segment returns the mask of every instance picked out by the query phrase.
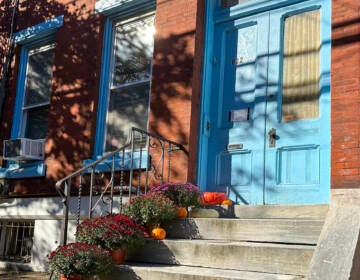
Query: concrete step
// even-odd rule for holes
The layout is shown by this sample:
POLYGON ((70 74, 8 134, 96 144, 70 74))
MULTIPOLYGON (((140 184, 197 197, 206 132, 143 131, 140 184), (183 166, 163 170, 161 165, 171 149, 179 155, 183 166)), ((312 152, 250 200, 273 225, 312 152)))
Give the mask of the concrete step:
POLYGON ((244 205, 229 205, 206 206, 206 208, 211 208, 215 209, 220 213, 220 217, 231 218, 254 219, 308 219, 324 220, 328 211, 328 204, 320 204, 318 205, 250 205, 252 206, 244 205))
POLYGON ((297 245, 266 243, 241 242, 237 241, 209 240, 196 240, 174 239, 157 240, 147 239, 146 244, 142 250, 132 254, 128 254, 127 261, 142 262, 164 264, 174 264, 206 267, 211 268, 230 269, 271 273, 298 275, 306 275, 312 255, 314 250, 314 246, 308 245, 297 245))
POLYGON ((116 270, 112 274, 111 276, 105 279, 140 280, 183 280, 296 280, 305 279, 301 276, 276 274, 246 271, 232 270, 188 266, 176 265, 146 264, 142 263, 129 263, 129 264, 117 266, 116 270))
POLYGON ((279 219, 235 219, 195 218, 187 218, 185 219, 177 219, 163 225, 167 232, 167 237, 172 238, 203 239, 248 241, 271 242, 300 244, 316 244, 325 220, 309 220, 301 219, 297 220, 279 219))

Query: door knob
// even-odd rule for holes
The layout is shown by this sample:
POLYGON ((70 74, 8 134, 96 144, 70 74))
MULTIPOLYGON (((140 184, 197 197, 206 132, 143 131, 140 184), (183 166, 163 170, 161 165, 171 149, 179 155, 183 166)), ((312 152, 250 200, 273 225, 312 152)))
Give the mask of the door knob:
POLYGON ((268 133, 269 137, 269 147, 275 147, 276 143, 276 130, 275 128, 271 128, 268 133))

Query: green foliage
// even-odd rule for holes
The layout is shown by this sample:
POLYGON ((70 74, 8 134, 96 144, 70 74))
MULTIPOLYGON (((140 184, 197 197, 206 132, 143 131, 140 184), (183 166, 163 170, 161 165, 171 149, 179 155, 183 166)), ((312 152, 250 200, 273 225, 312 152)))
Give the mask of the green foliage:
POLYGON ((143 225, 152 226, 162 224, 160 223, 164 221, 173 219, 176 215, 177 210, 176 206, 173 201, 166 197, 161 194, 153 193, 148 193, 150 194, 135 197, 126 205, 124 211, 127 215, 131 216, 134 220, 143 225))

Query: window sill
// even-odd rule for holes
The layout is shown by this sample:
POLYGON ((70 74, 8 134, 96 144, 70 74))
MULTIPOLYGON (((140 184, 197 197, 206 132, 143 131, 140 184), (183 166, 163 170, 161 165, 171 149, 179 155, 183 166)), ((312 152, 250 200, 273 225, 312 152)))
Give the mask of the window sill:
POLYGON ((156 5, 156 1, 154 0, 104 0, 100 0, 96 2, 95 7, 95 14, 99 13, 108 16, 115 15, 113 14, 119 13, 119 14, 128 12, 129 10, 133 10, 134 12, 145 9, 150 7, 154 7, 156 5))
MULTIPOLYGON (((146 151, 141 152, 141 159, 140 156, 140 152, 134 152, 133 163, 133 169, 145 169, 147 165, 147 163, 150 163, 151 159, 146 151)), ((116 155, 114 159, 114 168, 116 171, 123 170, 130 170, 131 164, 131 155, 130 151, 125 153, 124 163, 123 163, 122 163, 122 159, 120 155, 116 155), (122 164, 124 165, 122 169, 122 164)), ((113 158, 111 157, 97 164, 95 170, 97 172, 110 172, 112 168, 113 162, 113 158)), ((85 166, 94 162, 101 157, 99 156, 95 159, 87 159, 83 161, 83 165, 85 168, 85 166)), ((86 172, 86 173, 90 173, 91 171, 89 168, 86 172)))
POLYGON ((38 177, 44 177, 46 174, 46 166, 43 161, 33 161, 35 162, 21 163, 12 163, 6 168, 0 168, 0 178, 9 179, 25 178, 38 177))

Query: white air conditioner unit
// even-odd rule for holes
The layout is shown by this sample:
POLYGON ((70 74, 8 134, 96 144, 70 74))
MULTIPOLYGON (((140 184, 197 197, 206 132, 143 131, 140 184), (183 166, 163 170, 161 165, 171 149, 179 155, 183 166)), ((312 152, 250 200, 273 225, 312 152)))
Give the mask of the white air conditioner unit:
POLYGON ((5 160, 19 161, 34 160, 40 160, 44 159, 44 140, 36 140, 24 138, 16 138, 18 139, 4 140, 4 150, 3 155, 5 160))

